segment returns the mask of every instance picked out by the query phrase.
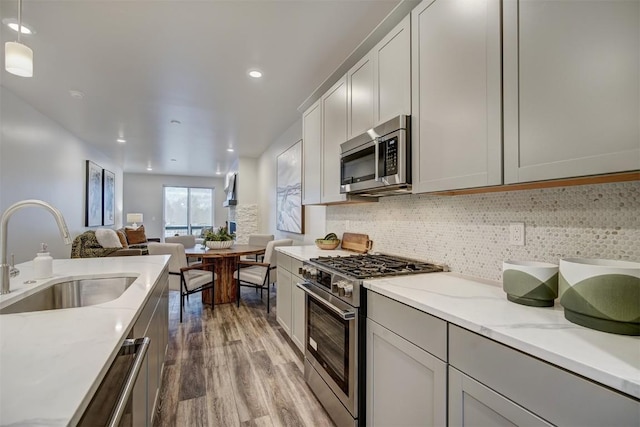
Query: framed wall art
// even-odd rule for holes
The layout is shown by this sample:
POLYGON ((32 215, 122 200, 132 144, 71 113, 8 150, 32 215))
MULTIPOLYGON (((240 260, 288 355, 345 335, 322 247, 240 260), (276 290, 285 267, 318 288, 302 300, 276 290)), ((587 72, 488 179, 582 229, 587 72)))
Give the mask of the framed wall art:
POLYGON ((113 172, 103 169, 102 184, 103 193, 102 206, 103 213, 102 218, 102 225, 107 226, 115 224, 115 175, 113 172))
POLYGON ((102 225, 102 217, 103 213, 102 208, 102 203, 103 187, 102 168, 88 159, 86 162, 86 186, 85 209, 85 226, 90 227, 102 225))
POLYGON ((276 212, 277 230, 302 234, 304 231, 302 198, 302 139, 293 145, 277 157, 277 189, 276 212))

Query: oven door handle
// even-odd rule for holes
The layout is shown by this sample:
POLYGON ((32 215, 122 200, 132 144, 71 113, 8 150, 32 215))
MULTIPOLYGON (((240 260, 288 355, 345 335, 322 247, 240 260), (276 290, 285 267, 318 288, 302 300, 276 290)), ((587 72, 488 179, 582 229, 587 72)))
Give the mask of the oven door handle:
POLYGON ((302 290, 307 294, 323 305, 328 308, 332 311, 337 314, 344 320, 352 320, 356 318, 356 312, 352 310, 343 310, 328 301, 320 295, 312 290, 309 284, 303 283, 296 283, 296 286, 302 290))

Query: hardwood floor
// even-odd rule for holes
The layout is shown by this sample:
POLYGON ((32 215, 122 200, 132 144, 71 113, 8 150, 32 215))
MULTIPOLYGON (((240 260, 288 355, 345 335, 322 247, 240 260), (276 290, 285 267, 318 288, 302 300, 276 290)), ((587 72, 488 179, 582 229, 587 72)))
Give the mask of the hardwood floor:
POLYGON ((213 315, 208 305, 203 309, 199 294, 194 294, 185 305, 183 324, 179 324, 179 292, 170 292, 169 347, 163 378, 159 408, 153 426, 256 426, 334 426, 332 422, 303 380, 303 355, 295 348, 276 321, 275 291, 271 291, 271 312, 267 317, 265 305, 254 290, 248 288, 242 290, 241 306, 237 308, 235 303, 216 306, 213 315))

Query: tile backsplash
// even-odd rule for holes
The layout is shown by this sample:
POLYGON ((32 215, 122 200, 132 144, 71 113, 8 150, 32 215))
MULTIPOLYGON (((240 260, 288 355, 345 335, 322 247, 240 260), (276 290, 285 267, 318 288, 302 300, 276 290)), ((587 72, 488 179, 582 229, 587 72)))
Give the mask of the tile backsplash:
POLYGON ((456 196, 411 195, 381 198, 377 203, 327 206, 326 222, 327 232, 342 233, 346 231, 368 234, 374 242, 373 250, 446 264, 452 271, 492 280, 501 280, 503 259, 534 260, 558 263, 560 258, 571 257, 602 258, 640 261, 640 181, 631 182, 456 196), (525 222, 526 246, 509 245, 509 226, 511 222, 525 222))

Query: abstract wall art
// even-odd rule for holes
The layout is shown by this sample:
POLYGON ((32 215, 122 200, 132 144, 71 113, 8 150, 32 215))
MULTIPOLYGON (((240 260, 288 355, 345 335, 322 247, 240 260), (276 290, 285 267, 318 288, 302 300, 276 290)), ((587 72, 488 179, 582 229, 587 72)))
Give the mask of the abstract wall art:
POLYGON ((302 193, 302 142, 301 139, 277 157, 277 191, 276 212, 277 230, 302 234, 304 229, 303 218, 302 193))

